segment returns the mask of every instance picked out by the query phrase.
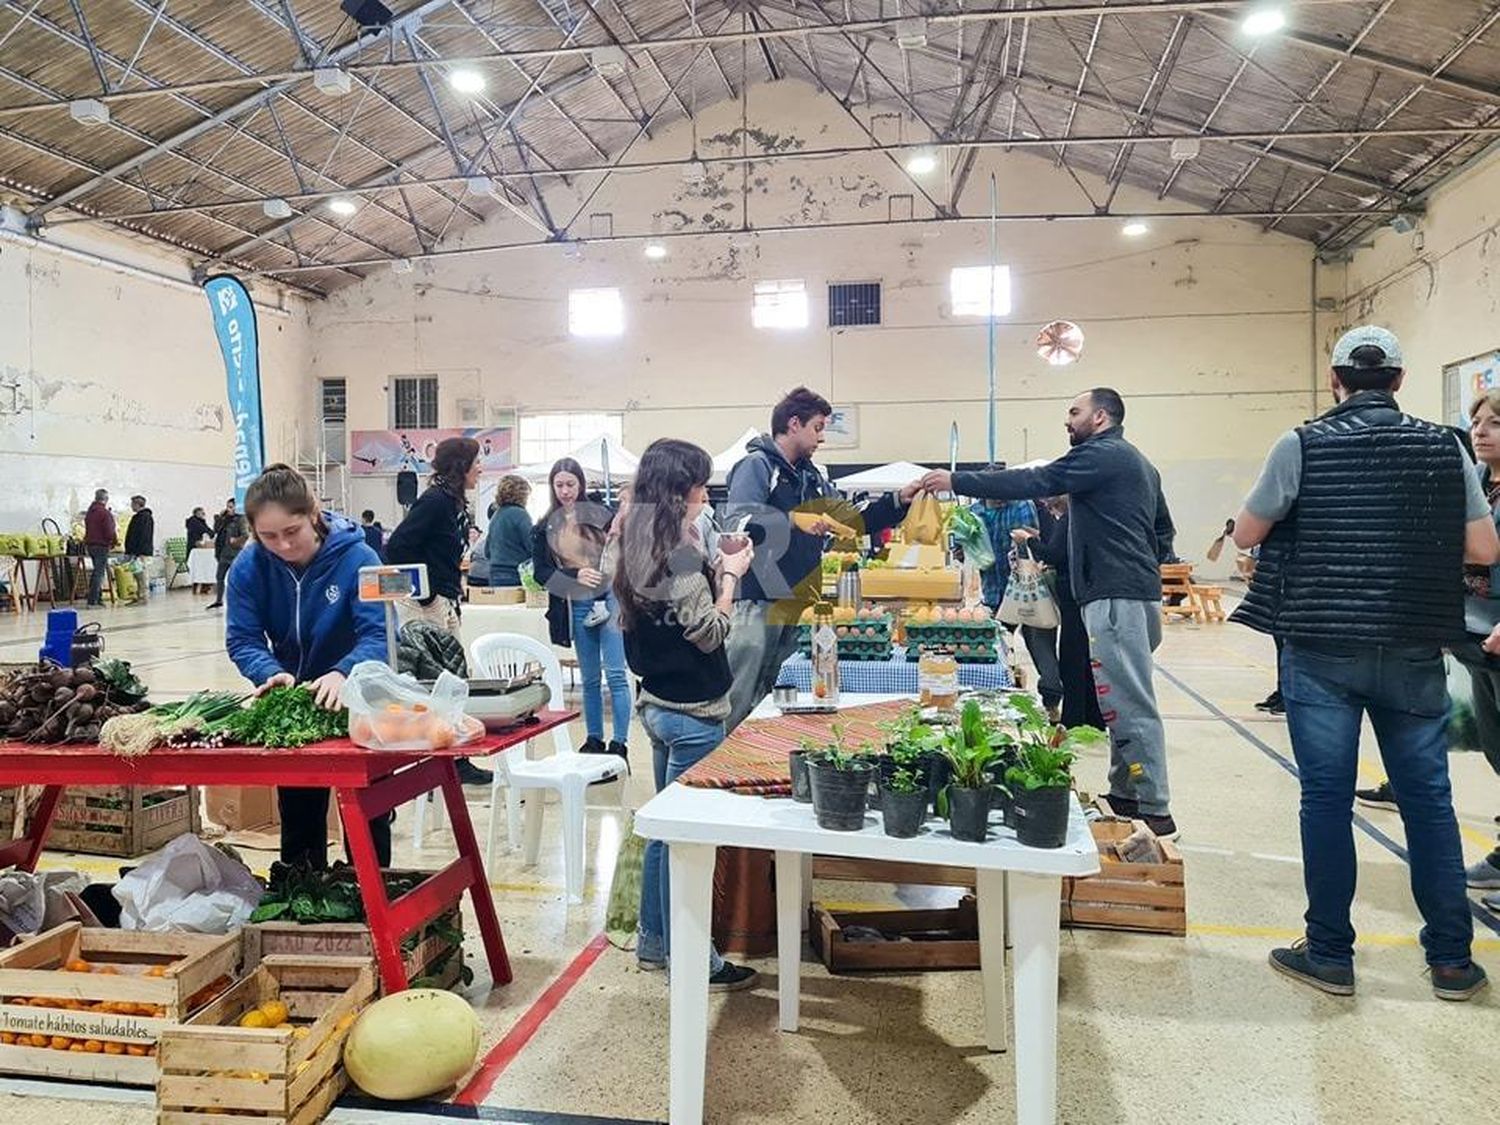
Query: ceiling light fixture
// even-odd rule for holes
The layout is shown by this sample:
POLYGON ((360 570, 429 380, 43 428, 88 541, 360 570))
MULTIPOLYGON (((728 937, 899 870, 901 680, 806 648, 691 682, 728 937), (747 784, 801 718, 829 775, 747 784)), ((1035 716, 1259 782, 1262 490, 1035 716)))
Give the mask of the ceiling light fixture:
POLYGON ((1242 22, 1241 29, 1245 34, 1258 37, 1271 34, 1282 29, 1286 24, 1286 17, 1284 11, 1277 7, 1268 7, 1255 10, 1249 13, 1242 22))
POLYGON ((667 255, 667 249, 662 243, 655 241, 647 242, 644 249, 645 256, 649 259, 654 260, 659 260, 664 259, 667 255))
POLYGON ((483 74, 477 70, 466 68, 458 68, 449 72, 447 80, 451 88, 458 93, 468 95, 475 95, 481 93, 486 87, 486 80, 483 74))
POLYGON ((1122 234, 1127 237, 1134 238, 1143 236, 1149 231, 1149 227, 1145 222, 1138 220, 1133 220, 1126 223, 1122 229, 1122 234))
POLYGON ((94 126, 110 123, 110 111, 107 105, 95 99, 76 99, 68 103, 70 115, 75 122, 85 126, 94 126))
POLYGON ((911 174, 920 176, 932 173, 937 168, 937 155, 929 149, 922 149, 913 153, 906 161, 905 168, 911 174))
POLYGON ((329 210, 338 215, 347 217, 355 214, 357 210, 357 205, 354 200, 344 197, 337 197, 330 200, 328 204, 329 210))
POLYGON ((262 211, 265 216, 272 219, 286 219, 292 215, 292 209, 290 205, 285 199, 277 198, 266 199, 262 204, 262 211))

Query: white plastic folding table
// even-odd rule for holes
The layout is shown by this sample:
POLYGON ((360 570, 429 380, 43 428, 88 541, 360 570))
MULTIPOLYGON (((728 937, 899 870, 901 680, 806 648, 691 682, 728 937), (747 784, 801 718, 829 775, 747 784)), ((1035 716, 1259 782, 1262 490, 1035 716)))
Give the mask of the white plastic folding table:
POLYGON ((673 784, 661 791, 635 814, 635 832, 670 844, 672 961, 670 1007, 670 1120, 673 1125, 696 1125, 703 1120, 708 1022, 708 973, 713 873, 718 845, 774 850, 776 863, 780 1029, 791 1033, 798 1029, 802 935, 813 854, 964 867, 975 869, 987 1046, 993 1051, 1007 1050, 1005 952, 1007 914, 1013 951, 1016 1100, 1018 1125, 1052 1125, 1056 1116, 1056 1029, 1061 878, 1098 872, 1098 851, 1075 798, 1065 845, 1054 850, 1021 846, 1010 830, 996 826, 985 844, 957 841, 935 821, 918 838, 903 840, 885 836, 875 813, 860 832, 836 832, 818 828, 810 805, 673 784))

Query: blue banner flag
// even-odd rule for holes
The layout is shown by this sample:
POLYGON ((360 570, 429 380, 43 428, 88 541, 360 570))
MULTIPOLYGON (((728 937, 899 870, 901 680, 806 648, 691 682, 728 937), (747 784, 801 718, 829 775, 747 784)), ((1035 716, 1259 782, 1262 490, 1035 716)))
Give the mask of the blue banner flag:
POLYGON ((229 405, 235 432, 234 467, 236 497, 242 511, 246 489, 262 472, 264 461, 263 423, 258 362, 258 333, 254 308, 248 291, 240 280, 230 275, 217 275, 207 278, 203 287, 210 301, 217 336, 225 364, 229 405))

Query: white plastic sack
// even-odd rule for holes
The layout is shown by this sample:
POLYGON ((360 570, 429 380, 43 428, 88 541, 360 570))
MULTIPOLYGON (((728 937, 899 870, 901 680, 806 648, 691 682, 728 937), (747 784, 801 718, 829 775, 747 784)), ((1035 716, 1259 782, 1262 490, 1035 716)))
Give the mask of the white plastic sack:
POLYGON ((467 681, 445 670, 439 674, 430 691, 411 675, 398 673, 382 662, 368 661, 355 664, 342 688, 341 699, 350 714, 350 739, 357 745, 374 749, 409 750, 443 749, 466 742, 483 733, 483 724, 466 716, 469 689, 467 681))
POLYGON ((65 897, 66 893, 81 894, 89 882, 82 874, 71 871, 26 872, 17 869, 0 873, 0 945, 4 942, 6 934, 29 937, 69 920, 64 914, 73 912, 65 897))
POLYGON ((263 896, 263 887, 244 865, 190 833, 179 836, 145 859, 115 886, 112 893, 121 906, 120 927, 125 930, 224 934, 244 926, 263 896))

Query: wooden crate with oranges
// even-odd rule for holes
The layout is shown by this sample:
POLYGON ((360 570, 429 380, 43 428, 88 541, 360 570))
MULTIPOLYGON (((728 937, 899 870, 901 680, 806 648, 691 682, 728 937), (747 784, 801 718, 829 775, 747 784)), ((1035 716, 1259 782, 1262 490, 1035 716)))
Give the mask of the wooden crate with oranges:
POLYGON ((226 1118, 252 1125, 311 1125, 326 1115, 349 1082, 342 1062, 343 1046, 359 1013, 378 993, 373 961, 365 958, 272 956, 267 955, 253 972, 183 1025, 170 1028, 162 1035, 157 1059, 160 1075, 157 1085, 158 1125, 204 1125, 209 1118, 226 1118))
POLYGON ((213 936, 85 928, 73 921, 0 952, 0 1072, 148 1086, 156 1081, 155 1053, 160 1035, 230 987, 241 963, 242 951, 238 935, 213 936))

